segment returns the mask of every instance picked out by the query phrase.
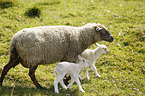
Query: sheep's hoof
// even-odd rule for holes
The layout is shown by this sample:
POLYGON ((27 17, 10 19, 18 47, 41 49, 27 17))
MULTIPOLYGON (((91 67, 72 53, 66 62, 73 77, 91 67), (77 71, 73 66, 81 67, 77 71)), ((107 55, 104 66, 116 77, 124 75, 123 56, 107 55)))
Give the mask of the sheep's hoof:
POLYGON ((45 87, 41 87, 43 86, 39 87, 38 89, 43 90, 48 88, 45 87))
POLYGON ((0 83, 0 86, 2 86, 2 83, 0 83))

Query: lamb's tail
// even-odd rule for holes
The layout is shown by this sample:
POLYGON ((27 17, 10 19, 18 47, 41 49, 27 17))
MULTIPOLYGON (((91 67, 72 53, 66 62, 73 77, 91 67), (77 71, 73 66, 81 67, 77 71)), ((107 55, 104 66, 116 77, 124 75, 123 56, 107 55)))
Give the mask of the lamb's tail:
POLYGON ((56 66, 53 71, 54 72, 54 76, 57 77, 56 72, 56 66))

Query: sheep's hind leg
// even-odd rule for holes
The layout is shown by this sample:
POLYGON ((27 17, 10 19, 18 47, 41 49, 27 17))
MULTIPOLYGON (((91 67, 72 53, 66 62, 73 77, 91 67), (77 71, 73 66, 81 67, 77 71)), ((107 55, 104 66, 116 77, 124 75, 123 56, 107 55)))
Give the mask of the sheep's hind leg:
POLYGON ((0 78, 0 86, 1 86, 4 78, 8 71, 13 67, 14 67, 19 64, 19 62, 18 57, 15 59, 10 59, 9 63, 6 65, 5 65, 0 78))
POLYGON ((31 79, 35 85, 38 89, 43 89, 43 88, 38 82, 35 76, 35 70, 37 69, 38 65, 34 66, 33 67, 31 66, 30 65, 29 71, 29 75, 31 79))

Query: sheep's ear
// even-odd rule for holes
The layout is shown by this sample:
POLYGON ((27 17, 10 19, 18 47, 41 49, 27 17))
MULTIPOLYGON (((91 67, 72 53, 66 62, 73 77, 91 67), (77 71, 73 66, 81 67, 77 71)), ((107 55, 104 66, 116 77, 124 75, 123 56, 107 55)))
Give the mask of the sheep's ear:
POLYGON ((96 27, 96 31, 99 31, 103 28, 100 27, 96 27))
POLYGON ((100 46, 100 44, 96 43, 97 46, 100 46))
POLYGON ((102 29, 104 29, 100 27, 103 26, 99 23, 97 23, 96 26, 96 31, 100 31, 102 29))

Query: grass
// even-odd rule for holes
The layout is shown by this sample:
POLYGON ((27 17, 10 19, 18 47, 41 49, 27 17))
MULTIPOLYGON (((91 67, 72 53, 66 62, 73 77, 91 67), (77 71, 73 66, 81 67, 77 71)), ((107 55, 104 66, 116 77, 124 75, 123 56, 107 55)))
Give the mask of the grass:
MULTIPOLYGON (((82 86, 86 92, 85 93, 79 92, 77 84, 74 84, 70 90, 64 90, 60 89, 60 96, 68 95, 77 96, 88 96, 101 95, 122 96, 145 96, 145 34, 145 17, 144 13, 145 9, 145 5, 144 0, 118 0, 120 1, 112 0, 14 0, 13 4, 15 4, 15 6, 8 7, 4 8, 0 7, 0 55, 0 74, 4 66, 4 65, 8 63, 9 57, 9 47, 10 41, 13 35, 18 31, 25 28, 48 25, 62 25, 81 26, 87 23, 100 23, 104 25, 108 28, 115 38, 114 42, 110 43, 103 41, 98 43, 106 44, 111 53, 107 55, 102 55, 96 62, 96 64, 98 71, 101 76, 100 78, 96 78, 94 72, 90 69, 90 80, 85 80, 85 71, 83 71, 82 77, 84 78, 82 82, 82 86), (24 14, 31 8, 39 8, 41 11, 40 17, 37 16, 33 18, 28 17, 24 14)), ((36 95, 46 95, 51 96, 55 95, 53 86, 53 82, 55 78, 53 74, 53 68, 57 65, 55 64, 39 66, 36 71, 36 76, 41 85, 48 89, 42 90, 36 89, 36 88, 30 79, 28 75, 28 69, 23 67, 19 63, 19 65, 11 69, 4 79, 3 86, 0 86, 0 92, 1 96, 6 96, 13 95, 17 96, 22 95, 26 96, 31 95, 35 96, 36 95)), ((88 48, 94 49, 98 46, 93 45, 88 48)), ((58 87, 61 88, 61 86, 58 87)))

